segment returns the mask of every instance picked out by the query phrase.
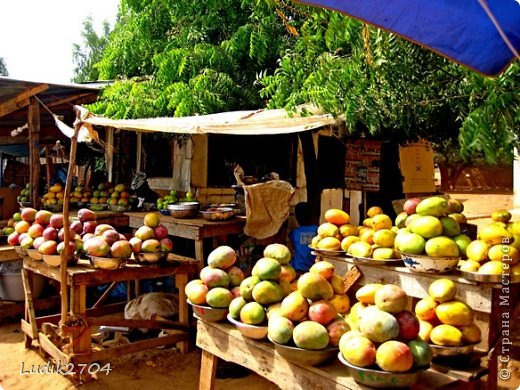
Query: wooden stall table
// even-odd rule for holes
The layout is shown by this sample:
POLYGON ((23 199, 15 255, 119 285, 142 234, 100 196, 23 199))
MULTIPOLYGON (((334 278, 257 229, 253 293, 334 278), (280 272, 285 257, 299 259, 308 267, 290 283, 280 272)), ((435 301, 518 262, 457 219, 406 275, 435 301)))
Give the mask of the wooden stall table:
MULTIPOLYGON (((513 311, 519 301, 520 284, 483 284, 465 279, 455 274, 436 274, 416 273, 403 266, 393 266, 365 264, 357 262, 351 258, 338 256, 327 256, 319 254, 320 259, 330 262, 335 266, 335 272, 342 275, 355 266, 361 271, 362 277, 358 282, 362 285, 370 283, 393 284, 400 285, 413 302, 428 296, 428 287, 434 281, 442 277, 454 281, 457 288, 456 298, 467 303, 474 310, 474 321, 482 331, 482 341, 474 347, 477 351, 486 352, 492 350, 493 354, 489 357, 488 370, 488 378, 487 389, 496 389, 497 385, 498 360, 499 348, 493 348, 500 339, 503 313, 507 313, 508 318, 513 318, 513 311), (503 287, 507 287, 507 293, 504 293, 503 287)), ((474 379, 469 376, 468 381, 474 379)))
MULTIPOLYGON (((108 224, 116 228, 123 228, 129 226, 129 216, 124 213, 120 212, 108 211, 94 211, 96 215, 96 220, 98 224, 108 224)), ((70 218, 76 218, 78 210, 70 210, 70 218)))
MULTIPOLYGON (((216 241, 217 237, 222 236, 234 235, 242 233, 245 222, 245 218, 235 218, 225 221, 209 221, 203 218, 183 219, 173 218, 175 217, 160 215, 161 223, 167 228, 170 235, 192 240, 195 242, 195 258, 202 265, 204 264, 203 241, 207 238, 212 238, 214 241, 214 247, 216 247, 216 241)), ((136 229, 143 225, 143 218, 146 212, 126 212, 125 214, 129 216, 129 223, 130 227, 136 229)))
POLYGON ((5 262, 19 260, 21 259, 20 255, 15 250, 14 246, 8 245, 1 245, 0 248, 0 262, 5 262))
POLYGON ((22 329, 26 336, 26 347, 30 348, 33 340, 38 338, 40 348, 62 364, 80 364, 107 359, 123 354, 166 345, 177 344, 183 354, 188 350, 189 311, 184 290, 190 275, 197 272, 197 264, 173 262, 163 265, 146 266, 135 264, 128 264, 124 267, 113 270, 94 269, 87 260, 80 260, 78 264, 67 268, 67 283, 70 293, 70 315, 79 320, 78 328, 71 331, 71 352, 64 353, 41 329, 43 323, 58 323, 62 316, 56 315, 36 317, 32 308, 30 280, 37 273, 60 283, 60 268, 50 267, 43 262, 25 258, 23 264, 23 273, 26 290, 26 318, 21 321, 22 329), (87 310, 87 287, 107 283, 174 276, 179 297, 179 321, 149 320, 128 320, 123 318, 123 312, 126 302, 100 306, 96 304, 87 310), (167 336, 142 340, 101 350, 93 351, 91 332, 91 327, 100 325, 139 328, 174 329, 167 336))
MULTIPOLYGON (((282 389, 345 390, 355 390, 367 388, 357 384, 349 374, 348 368, 341 363, 337 358, 317 367, 302 366, 288 361, 276 353, 273 344, 267 341, 259 341, 243 337, 235 327, 228 323, 216 323, 208 322, 197 319, 197 346, 202 349, 199 390, 209 390, 214 388, 216 371, 217 357, 238 364, 251 370, 277 385, 282 389)), ((459 382, 431 369, 430 369, 420 374, 417 384, 412 387, 416 390, 432 390, 459 382)))

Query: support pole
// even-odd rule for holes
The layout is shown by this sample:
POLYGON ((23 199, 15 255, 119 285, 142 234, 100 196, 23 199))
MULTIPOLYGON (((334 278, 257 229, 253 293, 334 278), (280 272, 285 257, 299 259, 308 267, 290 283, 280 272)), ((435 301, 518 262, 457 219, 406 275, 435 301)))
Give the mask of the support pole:
POLYGON ((109 182, 113 182, 113 169, 114 135, 114 127, 106 127, 106 142, 105 155, 106 165, 107 179, 109 182))
POLYGON ((30 200, 32 205, 35 209, 39 209, 40 204, 39 191, 40 164, 39 147, 40 116, 40 109, 38 101, 35 97, 31 97, 28 112, 29 143, 29 160, 30 174, 31 196, 30 200))

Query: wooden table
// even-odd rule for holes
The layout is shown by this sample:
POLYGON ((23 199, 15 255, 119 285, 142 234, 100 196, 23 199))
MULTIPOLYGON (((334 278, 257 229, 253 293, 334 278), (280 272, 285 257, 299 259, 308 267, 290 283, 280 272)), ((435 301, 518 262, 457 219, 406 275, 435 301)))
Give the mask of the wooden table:
MULTIPOLYGON (((198 319, 196 345, 202 349, 199 390, 214 389, 217 357, 238 364, 249 369, 274 383, 282 389, 321 390, 356 390, 365 388, 357 384, 349 374, 348 369, 337 359, 318 367, 301 366, 288 361, 277 354, 272 343, 265 341, 259 341, 243 337, 238 330, 228 323, 212 323, 198 319)), ((419 390, 430 390, 457 383, 457 381, 431 369, 420 374, 419 382, 412 389, 419 390)))
POLYGON ((106 359, 123 354, 164 345, 178 344, 181 352, 186 352, 188 348, 189 311, 184 290, 185 286, 191 275, 197 272, 197 264, 172 262, 163 266, 146 266, 134 264, 128 264, 124 267, 114 270, 103 270, 93 268, 88 261, 80 260, 77 266, 67 268, 67 283, 70 293, 70 314, 82 321, 78 328, 71 331, 72 351, 68 354, 59 349, 48 336, 41 331, 41 325, 45 322, 57 324, 61 318, 60 314, 36 318, 32 305, 31 290, 30 286, 33 275, 37 273, 54 280, 60 282, 60 268, 49 267, 43 262, 24 258, 22 274, 26 291, 26 317, 21 321, 22 329, 26 336, 26 348, 30 348, 33 340, 38 338, 40 347, 55 359, 64 364, 80 364, 106 359), (174 275, 179 297, 179 321, 143 320, 126 320, 121 316, 126 302, 102 306, 97 306, 87 309, 86 295, 88 287, 113 282, 129 281, 161 277, 174 275), (91 327, 97 325, 105 325, 135 328, 168 328, 178 330, 166 336, 138 341, 129 344, 96 351, 92 349, 91 327))
POLYGON ((0 262, 6 262, 10 261, 21 260, 21 258, 17 252, 15 251, 14 246, 6 245, 1 245, 0 248, 0 262))
POLYGON ((500 349, 499 343, 502 333, 503 318, 514 319, 513 312, 519 301, 520 284, 508 285, 483 284, 467 280, 454 274, 445 274, 441 275, 421 273, 416 273, 405 267, 400 266, 396 267, 392 266, 361 264, 350 258, 319 255, 322 260, 326 260, 335 266, 335 272, 342 275, 355 266, 360 270, 363 276, 358 282, 361 286, 369 283, 395 284, 401 286, 408 296, 413 298, 409 303, 410 309, 417 300, 428 296, 428 286, 434 281, 440 278, 446 278, 454 281, 457 287, 456 299, 466 302, 474 311, 474 320, 482 332, 482 341, 476 346, 477 350, 488 352, 492 350, 488 365, 488 378, 487 389, 493 389, 497 387, 498 356, 500 349), (506 287, 508 291, 502 289, 506 287), (498 348, 493 348, 496 344, 498 348))
MULTIPOLYGON (((225 221, 208 221, 203 218, 185 219, 180 219, 169 216, 165 216, 161 214, 160 218, 163 225, 167 228, 170 235, 180 237, 195 241, 195 259, 204 265, 203 240, 211 237, 214 241, 214 248, 216 245, 216 241, 217 237, 242 233, 245 222, 245 218, 235 218, 225 221)), ((130 227, 136 229, 143 225, 143 218, 146 212, 128 212, 124 214, 129 215, 129 223, 130 227)))

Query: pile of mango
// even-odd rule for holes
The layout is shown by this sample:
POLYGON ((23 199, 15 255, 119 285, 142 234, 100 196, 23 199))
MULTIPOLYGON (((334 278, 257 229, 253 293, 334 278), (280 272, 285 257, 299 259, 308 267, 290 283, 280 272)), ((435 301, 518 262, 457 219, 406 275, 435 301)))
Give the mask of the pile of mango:
POLYGON ((239 287, 244 278, 244 273, 238 266, 234 265, 237 259, 237 254, 231 247, 222 245, 216 248, 208 255, 208 265, 201 270, 199 274, 199 279, 195 279, 188 282, 185 288, 185 292, 189 301, 193 304, 205 306, 209 306, 213 308, 228 308, 233 299, 239 294, 239 287))
POLYGON ((514 275, 520 275, 520 222, 511 222, 511 213, 506 210, 497 210, 491 214, 493 221, 479 230, 477 240, 470 241, 466 246, 462 252, 462 260, 459 261, 458 268, 463 271, 485 274, 499 275, 506 271, 514 275))
POLYGON ((399 229, 395 239, 395 246, 398 251, 408 254, 425 255, 432 257, 459 257, 465 246, 471 241, 470 237, 461 232, 460 224, 467 222, 462 212, 464 207, 459 201, 438 196, 433 196, 421 200, 417 198, 408 200, 403 207, 404 211, 398 215, 395 222, 399 229))
POLYGON ((64 194, 65 189, 63 185, 59 183, 56 183, 50 187, 48 192, 43 195, 41 200, 43 205, 61 205, 63 204, 64 194))
POLYGON ((267 319, 267 312, 284 299, 289 293, 293 291, 291 284, 296 278, 296 272, 290 264, 291 254, 289 248, 282 244, 275 243, 266 246, 263 252, 263 257, 256 262, 251 272, 251 276, 247 277, 240 283, 238 295, 229 305, 229 313, 231 317, 243 323, 250 325, 261 325, 265 323, 267 319))
POLYGON ((356 257, 367 257, 379 260, 399 258, 399 256, 394 249, 394 243, 397 229, 393 227, 393 223, 390 217, 384 213, 380 207, 374 206, 367 211, 368 218, 363 221, 363 226, 356 226, 350 223, 350 216, 345 211, 338 209, 330 209, 325 212, 324 217, 326 222, 322 223, 318 228, 317 236, 314 237, 311 243, 311 247, 324 250, 342 250, 356 257))
MULTIPOLYGON (((91 192, 91 196, 86 201, 92 204, 106 204, 113 205, 128 206, 130 195, 124 184, 118 184, 114 186, 109 182, 99 183, 95 190, 91 192)), ((82 192, 80 187, 75 189, 74 193, 72 194, 77 200, 77 196, 82 192)), ((84 189, 81 201, 85 201, 87 199, 88 189, 84 189)))
POLYGON ((17 197, 16 200, 19 202, 30 202, 31 200, 31 186, 28 182, 17 197))
POLYGON ((168 237, 169 233, 167 227, 161 223, 160 214, 151 212, 146 214, 143 218, 143 225, 136 230, 133 237, 129 241, 132 248, 132 252, 135 253, 141 252, 148 253, 171 252, 173 248, 173 241, 168 237))
POLYGON ((342 336, 339 342, 339 348, 343 358, 351 364, 358 367, 368 367, 376 364, 381 370, 396 373, 409 371, 415 367, 421 367, 430 365, 433 354, 429 344, 419 338, 420 327, 418 318, 410 311, 406 309, 408 302, 408 297, 401 287, 391 284, 385 285, 375 283, 362 286, 356 293, 357 302, 352 307, 347 319, 351 329, 342 336))
POLYGON ((323 349, 329 346, 337 347, 341 336, 350 329, 343 316, 347 314, 350 308, 350 300, 346 294, 343 279, 335 273, 333 264, 325 261, 319 261, 312 266, 308 272, 301 275, 297 280, 295 290, 282 299, 280 304, 273 307, 268 311, 268 336, 272 342, 283 344, 290 344, 303 349, 318 350, 323 349))
POLYGON ((479 328, 473 321, 473 311, 466 303, 455 299, 456 293, 456 286, 454 282, 448 279, 442 278, 431 283, 428 290, 429 295, 416 303, 415 310, 420 326, 419 337, 426 342, 441 346, 459 346, 481 342, 481 332, 479 328))

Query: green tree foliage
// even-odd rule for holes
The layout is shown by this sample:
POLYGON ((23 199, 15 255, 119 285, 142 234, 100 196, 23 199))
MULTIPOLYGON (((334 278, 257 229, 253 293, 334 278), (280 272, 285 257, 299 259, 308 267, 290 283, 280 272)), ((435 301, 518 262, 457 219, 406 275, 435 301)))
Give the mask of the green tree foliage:
POLYGON ((301 37, 296 45, 281 58, 279 67, 270 74, 264 74, 259 82, 263 87, 261 94, 271 108, 293 109, 298 104, 311 102, 336 115, 344 115, 346 122, 345 134, 377 136, 403 143, 421 138, 432 141, 441 157, 451 151, 455 161, 483 158, 488 164, 512 159, 512 145, 518 145, 520 95, 517 90, 520 80, 520 65, 516 62, 502 75, 495 79, 483 77, 405 40, 331 11, 305 7, 296 7, 301 23, 299 30, 301 37))
POLYGON ((4 57, 0 57, 0 76, 6 76, 10 75, 8 73, 7 67, 3 58, 4 57))
POLYGON ((272 11, 264 1, 238 0, 211 0, 200 2, 185 0, 121 0, 120 16, 101 59, 96 65, 102 79, 116 79, 115 85, 106 89, 100 101, 91 106, 92 111, 116 118, 128 118, 162 116, 183 116, 241 109, 254 109, 264 105, 259 93, 260 87, 255 81, 259 72, 274 71, 278 59, 289 46, 293 38, 277 14, 272 11))
POLYGON ((102 35, 98 36, 93 26, 93 21, 91 15, 84 21, 82 35, 84 47, 79 44, 73 44, 73 63, 75 64, 73 82, 82 83, 92 81, 96 81, 100 79, 98 70, 96 64, 102 58, 103 52, 109 40, 110 28, 108 21, 103 21, 103 31, 102 35))

